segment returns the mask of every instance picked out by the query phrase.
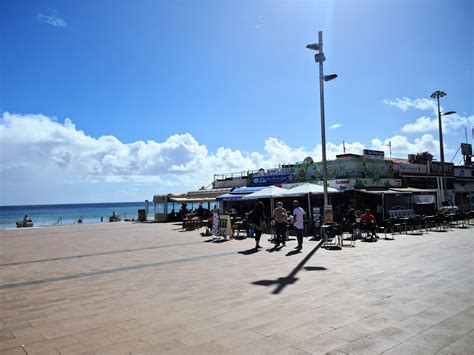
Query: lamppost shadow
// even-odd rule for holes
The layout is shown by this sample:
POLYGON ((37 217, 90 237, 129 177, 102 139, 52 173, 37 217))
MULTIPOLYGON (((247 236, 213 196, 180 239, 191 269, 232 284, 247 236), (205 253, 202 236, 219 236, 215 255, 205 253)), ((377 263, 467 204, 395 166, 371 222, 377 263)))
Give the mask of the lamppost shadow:
MULTIPOLYGON (((278 294, 282 292, 286 286, 296 283, 295 282, 299 279, 295 277, 299 271, 303 268, 308 271, 321 271, 328 270, 324 267, 318 266, 310 267, 312 266, 303 267, 322 245, 323 241, 320 241, 300 262, 287 276, 279 278, 275 280, 260 280, 251 283, 255 285, 266 286, 271 286, 276 285, 276 288, 272 292, 272 294, 278 294)), ((287 256, 292 253, 294 254, 298 253, 297 251, 295 252, 288 252, 287 256)))

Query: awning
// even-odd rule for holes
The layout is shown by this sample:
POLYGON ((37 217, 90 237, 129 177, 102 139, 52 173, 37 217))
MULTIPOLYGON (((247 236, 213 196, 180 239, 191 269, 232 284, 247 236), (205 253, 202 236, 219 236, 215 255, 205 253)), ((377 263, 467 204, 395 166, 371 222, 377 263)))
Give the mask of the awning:
POLYGON ((427 194, 421 195, 423 194, 418 194, 413 196, 413 200, 414 204, 435 204, 436 202, 436 200, 435 195, 431 194, 427 194))
POLYGON ((399 192, 403 192, 420 193, 427 193, 432 194, 437 192, 437 190, 435 189, 424 189, 409 187, 405 188, 390 188, 390 190, 399 192))
POLYGON ((363 193, 379 195, 392 195, 407 194, 411 194, 411 192, 404 192, 396 191, 392 191, 392 189, 388 190, 373 190, 357 189, 359 190, 355 190, 363 193))
POLYGON ((240 187, 238 188, 234 188, 231 192, 217 197, 215 201, 235 201, 242 200, 243 197, 255 192, 262 190, 265 187, 240 187))
POLYGON ((171 202, 188 203, 211 202, 216 201, 216 198, 205 197, 201 198, 196 198, 178 197, 172 197, 167 201, 171 202))
POLYGON ((234 201, 241 200, 243 196, 247 196, 244 194, 229 194, 231 193, 223 195, 217 197, 215 200, 218 201, 234 201))
POLYGON ((240 188, 235 188, 229 193, 232 194, 248 194, 256 192, 261 190, 265 187, 238 187, 240 188))

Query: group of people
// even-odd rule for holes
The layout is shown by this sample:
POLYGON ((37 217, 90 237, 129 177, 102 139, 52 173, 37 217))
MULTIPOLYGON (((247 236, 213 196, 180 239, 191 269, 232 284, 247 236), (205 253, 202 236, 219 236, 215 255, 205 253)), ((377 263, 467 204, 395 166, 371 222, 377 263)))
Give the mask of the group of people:
MULTIPOLYGON (((283 206, 282 202, 277 202, 277 207, 273 212, 272 220, 273 219, 275 223, 276 244, 275 248, 286 245, 286 235, 288 223, 295 227, 298 245, 295 249, 299 251, 303 248, 303 237, 304 223, 306 212, 300 207, 299 203, 296 199, 293 203, 293 215, 290 215, 283 206)), ((256 250, 261 249, 260 240, 261 236, 266 223, 267 218, 264 212, 264 206, 263 202, 259 201, 253 210, 247 214, 246 218, 248 222, 253 224, 255 234, 256 250)))
MULTIPOLYGON (((283 207, 283 202, 277 202, 277 206, 273 212, 272 218, 275 224, 275 236, 276 234, 275 249, 281 246, 286 246, 286 237, 288 225, 293 226, 296 231, 297 243, 296 250, 300 251, 303 246, 304 222, 306 218, 306 213, 300 206, 298 200, 293 200, 293 215, 283 207)), ((264 206, 263 202, 259 201, 253 210, 246 215, 246 220, 254 225, 255 249, 261 248, 260 241, 263 229, 266 227, 266 222, 267 218, 264 212, 264 206)), ((359 221, 364 224, 368 232, 367 238, 374 242, 378 239, 377 230, 377 223, 376 219, 369 209, 366 209, 364 214, 361 215, 359 221)), ((353 208, 345 217, 346 221, 353 224, 357 223, 357 217, 353 208)))
MULTIPOLYGON (((367 238, 375 242, 378 238, 377 231, 378 225, 377 227, 377 222, 375 216, 371 212, 371 210, 367 208, 364 213, 360 217, 360 222, 364 224, 368 232, 367 238)), ((344 218, 345 221, 351 224, 355 224, 357 221, 355 210, 352 208, 344 218)))

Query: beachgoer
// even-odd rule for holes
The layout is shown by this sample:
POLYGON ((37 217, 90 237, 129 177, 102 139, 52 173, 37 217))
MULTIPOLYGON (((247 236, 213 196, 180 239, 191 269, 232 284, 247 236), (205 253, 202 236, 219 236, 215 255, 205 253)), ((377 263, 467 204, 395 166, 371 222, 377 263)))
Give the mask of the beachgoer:
POLYGON ((284 247, 285 245, 286 234, 287 226, 287 212, 283 207, 283 203, 278 201, 277 205, 278 207, 274 210, 273 217, 275 223, 276 245, 275 247, 278 248, 280 244, 281 243, 284 247))
POLYGON ((293 202, 294 211, 293 209, 294 221, 294 225, 296 229, 297 238, 298 244, 296 248, 294 249, 300 250, 302 249, 303 243, 304 220, 306 213, 299 205, 299 202, 295 199, 293 202))
POLYGON ((196 213, 199 219, 202 220, 204 216, 204 207, 203 209, 202 205, 201 203, 196 211, 196 213))
POLYGON ((31 221, 25 213, 25 215, 23 219, 23 226, 26 226, 27 225, 29 221, 31 221))
POLYGON ((371 238, 374 239, 378 238, 377 233, 376 235, 377 225, 376 220, 374 216, 371 214, 370 209, 366 209, 364 214, 361 216, 360 221, 361 222, 367 223, 368 228, 371 232, 371 238))
POLYGON ((263 202, 259 201, 255 207, 253 211, 250 212, 248 217, 250 221, 253 225, 255 233, 255 240, 256 244, 255 249, 261 248, 260 244, 259 244, 262 233, 262 231, 264 227, 265 221, 264 206, 263 202))

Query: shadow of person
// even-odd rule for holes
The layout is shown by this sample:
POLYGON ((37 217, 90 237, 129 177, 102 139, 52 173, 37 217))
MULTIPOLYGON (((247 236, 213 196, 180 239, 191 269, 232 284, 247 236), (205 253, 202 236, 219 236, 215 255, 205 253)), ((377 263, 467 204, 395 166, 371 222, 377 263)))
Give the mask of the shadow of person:
POLYGON ((273 247, 265 250, 268 251, 270 253, 274 252, 278 252, 279 251, 282 249, 282 246, 275 246, 273 247))
POLYGON ((240 251, 237 253, 244 255, 251 255, 258 252, 258 249, 254 248, 252 248, 247 250, 241 251, 240 251))
POLYGON ((309 271, 320 271, 327 270, 327 268, 320 266, 308 266, 303 268, 306 270, 309 271))
POLYGON ((286 256, 290 256, 300 254, 301 252, 302 251, 297 249, 295 250, 289 251, 286 255, 286 256))

